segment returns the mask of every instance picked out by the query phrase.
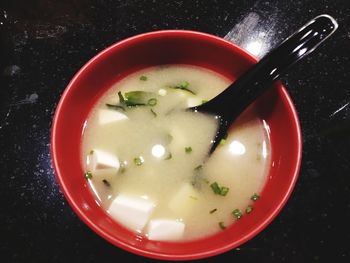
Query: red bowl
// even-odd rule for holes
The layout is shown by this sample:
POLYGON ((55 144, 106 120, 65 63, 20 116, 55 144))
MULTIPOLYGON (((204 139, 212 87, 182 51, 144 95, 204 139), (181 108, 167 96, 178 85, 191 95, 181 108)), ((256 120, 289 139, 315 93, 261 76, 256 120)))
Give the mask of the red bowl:
POLYGON ((186 260, 203 258, 213 256, 234 248, 251 239, 266 227, 276 216, 285 204, 291 193, 297 179, 301 160, 301 133, 297 113, 285 88, 278 82, 254 104, 259 113, 260 117, 266 121, 270 129, 270 135, 272 150, 271 154, 272 158, 267 182, 255 207, 254 212, 238 221, 224 231, 212 236, 197 240, 182 242, 167 242, 151 241, 136 235, 114 221, 106 213, 98 204, 92 194, 83 175, 83 169, 81 163, 81 145, 83 128, 90 111, 98 99, 117 81, 133 72, 147 67, 164 64, 189 64, 204 67, 215 71, 233 80, 239 76, 258 60, 232 43, 215 36, 198 32, 179 30, 168 30, 148 33, 129 38, 113 45, 102 51, 88 62, 73 78, 65 90, 57 107, 53 121, 51 139, 51 152, 57 179, 64 194, 70 205, 82 220, 94 231, 108 241, 123 249, 136 254, 152 258, 172 260, 186 260))

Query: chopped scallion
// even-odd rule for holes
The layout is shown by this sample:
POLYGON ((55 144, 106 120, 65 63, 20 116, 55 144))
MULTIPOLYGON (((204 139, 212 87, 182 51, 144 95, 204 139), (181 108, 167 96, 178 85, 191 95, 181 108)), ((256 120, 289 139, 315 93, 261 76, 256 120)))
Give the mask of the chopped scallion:
POLYGON ((173 89, 178 89, 186 91, 194 95, 196 95, 196 93, 188 88, 190 84, 188 83, 190 82, 184 81, 182 82, 178 85, 169 87, 173 89))
POLYGON ((220 191, 221 189, 221 191, 220 195, 225 196, 226 196, 227 192, 228 194, 229 188, 227 187, 221 187, 220 191))
POLYGON ((156 98, 152 98, 148 100, 147 104, 150 106, 155 106, 157 103, 157 99, 156 98))
POLYGON ((251 196, 251 200, 253 201, 257 201, 260 197, 257 193, 255 193, 251 196))
POLYGON ((208 213, 212 214, 216 212, 218 210, 216 208, 212 210, 208 213))
POLYGON ((209 101, 207 100, 202 100, 202 104, 206 103, 207 102, 209 101))
POLYGON ((133 91, 127 92, 123 95, 119 90, 118 94, 119 100, 120 105, 105 104, 108 107, 117 109, 121 109, 125 110, 125 107, 145 106, 147 105, 151 106, 155 106, 157 103, 157 99, 153 96, 156 95, 152 92, 138 91, 133 91))
POLYGON ((134 91, 130 91, 125 93, 125 105, 129 107, 139 106, 143 106, 148 105, 153 106, 157 104, 157 100, 153 100, 151 99, 156 99, 152 96, 156 95, 152 92, 149 92, 138 90, 134 91), (149 100, 151 100, 152 101, 150 103, 149 100))
POLYGON ((238 209, 234 209, 236 210, 233 210, 232 214, 236 219, 240 219, 242 216, 242 212, 238 209))
POLYGON ((192 147, 185 147, 185 152, 187 153, 191 153, 192 151, 192 147))
POLYGON ((142 75, 139 79, 142 81, 146 81, 148 79, 147 76, 142 75))
POLYGON ((187 88, 189 86, 189 82, 185 81, 181 82, 180 86, 184 88, 187 88))
POLYGON ((253 211, 253 207, 250 205, 248 205, 245 211, 246 211, 247 214, 251 213, 253 211))
POLYGON ((226 225, 225 227, 224 222, 222 222, 222 221, 218 223, 220 228, 223 230, 226 229, 226 225))
POLYGON ((210 185, 211 188, 215 194, 220 194, 221 192, 221 190, 217 182, 215 182, 211 184, 210 185))
POLYGON ((125 99, 120 91, 118 93, 119 101, 122 105, 123 103, 124 105, 125 99))
POLYGON ((109 182, 105 179, 103 179, 102 182, 103 182, 105 186, 110 187, 111 186, 109 182))
POLYGON ((84 175, 86 179, 92 179, 93 175, 92 177, 92 172, 91 171, 87 171, 84 175))
POLYGON ((141 166, 144 162, 144 160, 142 156, 138 156, 140 157, 136 157, 134 158, 134 162, 137 166, 141 166))
POLYGON ((194 170, 192 180, 191 182, 194 187, 196 188, 200 188, 201 186, 202 170, 202 165, 198 165, 198 166, 194 168, 194 170))
POLYGON ((151 108, 150 110, 154 117, 157 117, 157 113, 151 108))
POLYGON ((202 165, 199 165, 193 169, 196 171, 200 171, 202 169, 202 165))
POLYGON ((220 145, 224 145, 226 143, 228 135, 228 133, 226 133, 220 141, 219 143, 220 145))
POLYGON ((129 91, 131 92, 126 92, 125 95, 126 100, 125 101, 126 106, 130 107, 139 106, 143 106, 147 105, 147 103, 151 96, 155 95, 154 94, 150 92, 140 91, 129 91))
POLYGON ((172 155, 170 151, 167 156, 164 160, 168 160, 172 158, 172 155))
POLYGON ((210 186, 214 193, 222 196, 226 196, 229 191, 229 188, 224 186, 220 187, 218 183, 217 182, 213 182, 215 183, 210 184, 210 186))
POLYGON ((194 196, 190 196, 190 198, 194 200, 198 200, 198 198, 194 196))

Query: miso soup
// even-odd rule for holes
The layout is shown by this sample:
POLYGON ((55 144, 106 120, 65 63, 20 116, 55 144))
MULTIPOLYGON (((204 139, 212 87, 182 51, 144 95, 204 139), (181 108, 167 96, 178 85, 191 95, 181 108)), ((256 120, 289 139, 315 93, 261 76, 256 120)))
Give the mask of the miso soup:
POLYGON ((254 113, 246 112, 232 125, 227 137, 221 141, 212 155, 208 154, 218 123, 214 116, 186 111, 186 108, 204 103, 218 94, 231 83, 228 79, 212 71, 203 68, 185 65, 169 65, 149 68, 132 74, 114 84, 94 107, 87 121, 83 136, 82 149, 82 160, 86 178, 93 193, 99 203, 113 219, 124 226, 152 240, 179 241, 201 238, 221 231, 238 220, 254 212, 254 206, 264 185, 267 176, 270 159, 270 144, 268 134, 263 122, 254 113))

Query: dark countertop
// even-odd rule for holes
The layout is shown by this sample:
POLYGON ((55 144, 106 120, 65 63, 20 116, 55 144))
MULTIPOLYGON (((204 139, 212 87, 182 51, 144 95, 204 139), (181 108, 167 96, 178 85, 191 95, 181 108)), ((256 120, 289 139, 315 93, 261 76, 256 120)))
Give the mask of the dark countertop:
POLYGON ((0 255, 2 262, 114 262, 127 261, 140 262, 153 261, 123 251, 106 242, 86 226, 75 214, 60 191, 52 169, 50 153, 50 127, 55 108, 66 85, 79 68, 99 51, 120 40, 139 33, 162 29, 191 29, 210 33, 223 37, 229 32, 228 38, 245 48, 260 47, 259 57, 309 20, 320 14, 326 13, 335 17, 340 25, 338 31, 313 54, 293 68, 283 78, 298 111, 303 135, 303 158, 300 176, 290 200, 278 216, 266 229, 253 239, 235 250, 203 261, 212 262, 324 262, 331 259, 335 262, 350 262, 350 4, 348 0, 261 1, 257 0, 239 1, 203 1, 89 0, 43 0, 23 1, 13 0, 0 2, 0 168, 0 255))

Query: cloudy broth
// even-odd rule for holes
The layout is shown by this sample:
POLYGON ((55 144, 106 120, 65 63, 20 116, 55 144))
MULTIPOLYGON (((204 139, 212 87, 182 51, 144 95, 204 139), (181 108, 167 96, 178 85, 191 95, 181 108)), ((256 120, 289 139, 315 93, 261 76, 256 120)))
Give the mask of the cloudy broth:
POLYGON ((212 155, 207 156, 217 128, 217 121, 213 116, 185 111, 189 107, 203 103, 217 95, 230 84, 229 80, 214 72, 198 67, 182 65, 169 65, 149 68, 132 74, 118 82, 99 100, 89 117, 83 134, 82 151, 82 160, 89 186, 100 204, 116 221, 133 231, 138 232, 153 240, 186 240, 200 238, 221 231, 241 218, 254 212, 254 206, 265 183, 270 160, 270 142, 263 121, 252 112, 247 111, 236 121, 230 130, 226 139, 222 140, 212 155))

